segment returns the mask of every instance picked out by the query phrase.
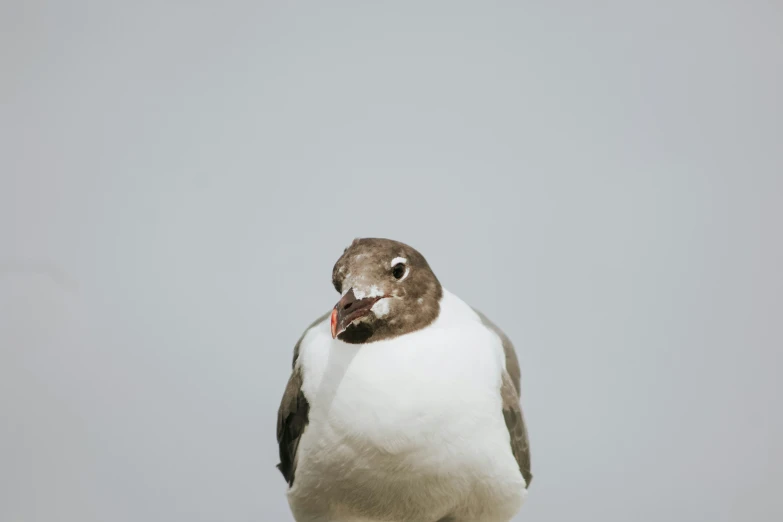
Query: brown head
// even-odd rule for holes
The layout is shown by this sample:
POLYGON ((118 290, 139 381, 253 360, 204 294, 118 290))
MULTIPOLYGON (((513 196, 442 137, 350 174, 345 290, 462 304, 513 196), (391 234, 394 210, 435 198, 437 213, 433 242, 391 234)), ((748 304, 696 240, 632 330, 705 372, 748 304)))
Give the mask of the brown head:
POLYGON ((348 343, 367 343, 390 338, 422 329, 432 323, 439 314, 442 287, 423 256, 415 249, 405 244, 388 239, 362 238, 354 240, 334 265, 332 278, 335 288, 343 295, 333 309, 331 319, 332 336, 348 343))

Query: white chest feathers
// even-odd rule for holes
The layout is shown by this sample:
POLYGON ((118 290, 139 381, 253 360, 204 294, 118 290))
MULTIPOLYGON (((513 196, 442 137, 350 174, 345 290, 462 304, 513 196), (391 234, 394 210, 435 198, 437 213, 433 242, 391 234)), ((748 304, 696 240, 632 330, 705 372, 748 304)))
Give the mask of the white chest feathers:
POLYGON ((388 520, 491 522, 509 521, 525 499, 525 484, 511 450, 509 435, 503 417, 500 390, 505 361, 501 341, 466 304, 445 290, 439 317, 430 327, 393 339, 356 346, 332 339, 327 321, 312 328, 302 341, 298 363, 303 375, 302 390, 310 405, 309 422, 298 446, 296 479, 289 493, 289 503, 298 522, 369 522, 388 520))

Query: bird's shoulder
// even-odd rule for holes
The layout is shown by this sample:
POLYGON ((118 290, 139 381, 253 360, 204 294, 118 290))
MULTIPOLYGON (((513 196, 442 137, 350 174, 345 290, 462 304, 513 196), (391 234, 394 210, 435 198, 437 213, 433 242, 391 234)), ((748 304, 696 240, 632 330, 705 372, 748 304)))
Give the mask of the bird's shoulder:
POLYGON ((305 339, 310 332, 316 327, 323 323, 330 317, 331 311, 320 316, 311 323, 309 325, 302 333, 295 345, 293 352, 292 365, 292 369, 296 368, 296 364, 300 354, 302 345, 304 343, 305 339))
POLYGON ((509 336, 496 324, 477 308, 472 308, 479 317, 484 326, 496 334, 500 339, 502 344, 506 365, 506 369, 519 396, 520 391, 520 383, 521 373, 516 350, 509 336))

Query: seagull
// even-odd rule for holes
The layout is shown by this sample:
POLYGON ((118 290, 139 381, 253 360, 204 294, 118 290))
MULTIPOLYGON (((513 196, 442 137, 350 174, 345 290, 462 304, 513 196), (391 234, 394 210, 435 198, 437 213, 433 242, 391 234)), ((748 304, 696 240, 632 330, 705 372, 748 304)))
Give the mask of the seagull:
POLYGON ((423 256, 414 248, 398 241, 380 238, 356 238, 333 266, 332 283, 341 296, 331 311, 314 321, 303 333, 294 347, 292 370, 278 410, 277 435, 281 473, 287 482, 286 495, 294 519, 299 522, 507 522, 522 508, 532 477, 528 435, 520 403, 520 367, 511 340, 489 319, 443 287, 423 256))

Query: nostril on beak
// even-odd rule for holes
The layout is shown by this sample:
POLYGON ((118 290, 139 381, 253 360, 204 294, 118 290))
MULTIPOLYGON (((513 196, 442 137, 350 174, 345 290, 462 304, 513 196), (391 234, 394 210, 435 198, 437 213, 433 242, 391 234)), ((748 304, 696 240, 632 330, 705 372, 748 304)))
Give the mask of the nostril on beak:
POLYGON ((348 303, 344 306, 344 310, 347 310, 352 307, 353 303, 351 302, 352 303, 348 303))

